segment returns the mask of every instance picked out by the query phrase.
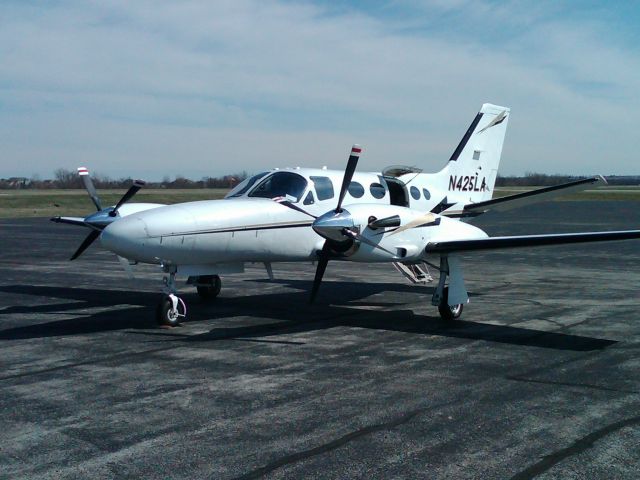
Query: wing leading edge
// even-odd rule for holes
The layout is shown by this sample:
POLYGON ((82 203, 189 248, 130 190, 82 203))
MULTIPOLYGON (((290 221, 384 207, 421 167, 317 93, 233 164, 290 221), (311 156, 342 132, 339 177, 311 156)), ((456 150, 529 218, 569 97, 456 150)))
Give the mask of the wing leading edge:
POLYGON ((485 250, 516 248, 594 242, 624 240, 640 238, 640 230, 628 230, 624 231, 594 232, 518 236, 508 236, 466 240, 459 240, 429 243, 425 249, 425 253, 446 253, 485 250))

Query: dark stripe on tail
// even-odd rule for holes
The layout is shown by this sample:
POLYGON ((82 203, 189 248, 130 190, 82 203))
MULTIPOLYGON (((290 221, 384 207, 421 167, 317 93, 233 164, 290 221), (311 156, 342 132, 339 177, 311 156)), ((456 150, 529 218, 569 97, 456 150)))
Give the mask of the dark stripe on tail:
POLYGON ((450 159, 450 161, 456 161, 461 153, 465 147, 470 137, 476 128, 479 122, 483 115, 483 113, 478 113, 463 137, 450 159))

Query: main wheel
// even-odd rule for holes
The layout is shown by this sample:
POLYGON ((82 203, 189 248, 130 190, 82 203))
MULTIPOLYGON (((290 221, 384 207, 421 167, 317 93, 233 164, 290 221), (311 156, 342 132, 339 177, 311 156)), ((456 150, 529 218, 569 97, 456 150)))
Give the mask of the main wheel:
POLYGON ((221 290, 221 279, 217 274, 212 276, 203 276, 198 279, 200 283, 206 283, 210 285, 201 285, 197 286, 197 292, 201 299, 206 300, 211 300, 217 297, 221 290))
POLYGON ((438 308, 441 318, 446 321, 452 321, 459 318, 461 316, 463 309, 464 304, 459 304, 451 306, 448 303, 448 290, 449 292, 448 286, 444 288, 443 293, 440 304, 438 308))
POLYGON ((164 295, 157 307, 156 316, 158 324, 162 326, 169 326, 174 327, 178 326, 180 322, 180 318, 184 316, 186 312, 181 313, 180 315, 179 310, 181 307, 181 301, 178 301, 177 311, 173 309, 173 303, 171 299, 168 295, 164 295))

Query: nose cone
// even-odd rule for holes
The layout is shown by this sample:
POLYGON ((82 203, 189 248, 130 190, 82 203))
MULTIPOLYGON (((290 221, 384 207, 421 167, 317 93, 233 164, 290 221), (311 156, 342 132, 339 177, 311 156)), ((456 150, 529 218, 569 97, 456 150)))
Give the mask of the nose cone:
POLYGON ((344 228, 351 229, 355 226, 351 214, 346 210, 341 211, 343 212, 337 213, 331 211, 317 218, 312 225, 314 231, 324 238, 338 242, 343 242, 351 239, 343 234, 344 228))
POLYGON ((141 259, 143 255, 143 251, 145 244, 145 240, 148 239, 147 227, 144 221, 136 215, 131 215, 126 217, 118 219, 106 227, 103 231, 100 238, 103 247, 121 256, 134 260, 141 259))

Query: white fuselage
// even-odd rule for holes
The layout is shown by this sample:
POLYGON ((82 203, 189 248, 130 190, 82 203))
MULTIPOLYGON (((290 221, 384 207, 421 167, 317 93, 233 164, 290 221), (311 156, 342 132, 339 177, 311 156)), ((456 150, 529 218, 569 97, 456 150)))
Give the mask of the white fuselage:
MULTIPOLYGON (((180 266, 186 271, 202 274, 224 271, 224 265, 251 262, 306 261, 315 259, 325 240, 312 229, 313 218, 273 201, 273 197, 287 197, 291 203, 318 217, 335 208, 343 175, 342 171, 311 169, 273 170, 257 179, 244 192, 242 183, 224 199, 192 202, 164 206, 130 214, 105 228, 101 236, 102 246, 133 261, 180 266)), ((442 203, 451 192, 443 192, 428 184, 430 175, 413 173, 385 180, 381 175, 373 173, 355 173, 342 207, 352 215, 357 231, 392 253, 361 243, 347 253, 349 260, 370 262, 383 261, 418 262, 424 257, 424 247, 429 242, 468 238, 481 238, 486 236, 481 230, 456 220, 431 213, 426 226, 397 232, 367 228, 371 216, 382 218, 400 214, 403 225, 420 218, 442 203)), ((446 201, 447 207, 455 203, 446 201)))

